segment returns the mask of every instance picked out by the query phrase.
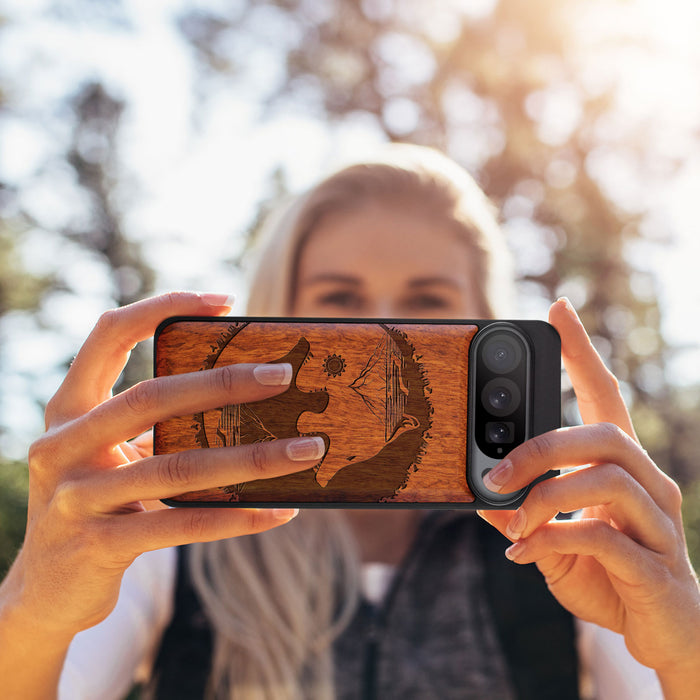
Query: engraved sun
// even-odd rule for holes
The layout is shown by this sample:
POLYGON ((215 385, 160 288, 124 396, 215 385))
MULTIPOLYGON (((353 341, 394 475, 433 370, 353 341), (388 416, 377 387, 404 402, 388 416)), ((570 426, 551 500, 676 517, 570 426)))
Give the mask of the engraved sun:
POLYGON ((330 354, 323 362, 323 369, 329 377, 338 377, 345 371, 346 365, 345 360, 340 356, 336 354, 330 354))

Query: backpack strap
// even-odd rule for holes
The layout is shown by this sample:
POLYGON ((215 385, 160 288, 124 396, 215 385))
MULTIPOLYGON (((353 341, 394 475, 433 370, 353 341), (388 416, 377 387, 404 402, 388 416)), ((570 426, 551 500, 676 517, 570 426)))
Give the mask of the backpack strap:
POLYGON ((502 648, 512 675, 512 683, 520 700, 579 700, 578 665, 573 616, 560 605, 549 591, 542 575, 534 564, 524 565, 515 564, 505 557, 504 552, 511 542, 479 517, 480 537, 483 547, 487 593, 502 648))

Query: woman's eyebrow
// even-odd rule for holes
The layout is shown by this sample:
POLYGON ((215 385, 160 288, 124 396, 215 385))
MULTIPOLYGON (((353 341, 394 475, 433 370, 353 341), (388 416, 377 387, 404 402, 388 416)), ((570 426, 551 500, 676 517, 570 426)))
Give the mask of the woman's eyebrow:
POLYGON ((430 286, 445 286, 458 289, 461 285, 456 280, 449 278, 435 276, 435 277, 416 278, 409 281, 408 286, 412 288, 418 288, 430 286))
POLYGON ((303 284, 330 283, 340 283, 355 286, 360 286, 361 282, 357 277, 351 275, 347 275, 339 273, 324 273, 312 276, 303 280, 303 284))

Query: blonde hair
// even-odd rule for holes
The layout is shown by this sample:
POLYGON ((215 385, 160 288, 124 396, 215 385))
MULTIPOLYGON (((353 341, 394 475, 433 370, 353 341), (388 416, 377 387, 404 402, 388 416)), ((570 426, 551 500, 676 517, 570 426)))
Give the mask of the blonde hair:
POLYGON ((351 165, 335 173, 301 196, 290 200, 267 219, 259 233, 249 286, 250 292, 246 313, 253 316, 288 315, 292 312, 296 289, 296 275, 300 254, 310 234, 326 214, 357 210, 372 203, 408 205, 452 227, 472 251, 473 266, 464 273, 473 277, 475 290, 480 297, 477 301, 485 317, 506 317, 512 308, 514 279, 512 260, 496 218, 494 207, 470 175, 456 163, 436 150, 407 144, 390 144, 376 160, 351 165))
MULTIPOLYGON (((208 691, 209 696, 239 700, 331 700, 334 696, 331 642, 351 618, 359 597, 359 561, 353 538, 340 511, 305 511, 287 525, 261 534, 193 546, 189 565, 193 581, 214 630, 214 655, 208 691)), ((300 251, 323 215, 355 210, 373 203, 410 204, 453 227, 472 250, 473 269, 464 272, 473 275, 484 317, 504 316, 509 307, 513 281, 511 262, 489 201, 466 171, 435 150, 415 146, 392 145, 381 158, 342 169, 271 215, 257 240, 259 251, 251 280, 248 313, 255 316, 286 315, 292 312, 300 251)))
POLYGON ((339 511, 303 511, 287 525, 263 533, 192 546, 189 565, 193 583, 213 628, 214 652, 206 696, 234 700, 331 700, 335 697, 331 648, 333 640, 349 621, 359 600, 358 557, 354 540, 339 511))

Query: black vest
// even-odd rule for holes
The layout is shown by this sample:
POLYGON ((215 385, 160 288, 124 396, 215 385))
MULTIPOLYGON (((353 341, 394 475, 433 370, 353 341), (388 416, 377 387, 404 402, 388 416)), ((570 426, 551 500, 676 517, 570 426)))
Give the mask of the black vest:
MULTIPOLYGON (((426 700, 433 698, 495 698, 512 697, 522 700, 578 700, 578 665, 572 616, 560 606, 547 590, 543 578, 534 565, 515 565, 502 554, 510 542, 475 515, 455 510, 429 514, 382 608, 361 604, 353 621, 334 645, 338 699, 376 700, 387 698, 426 700), (483 653, 475 663, 487 674, 500 676, 482 687, 494 687, 493 691, 475 689, 480 669, 474 669, 469 650, 483 653), (494 629, 495 654, 480 647, 487 646, 489 629, 494 629), (478 627, 476 639, 465 627, 478 627)), ((154 669, 151 691, 154 698, 190 700, 203 697, 212 659, 212 632, 189 576, 185 546, 179 550, 173 621, 166 630, 154 669)))

